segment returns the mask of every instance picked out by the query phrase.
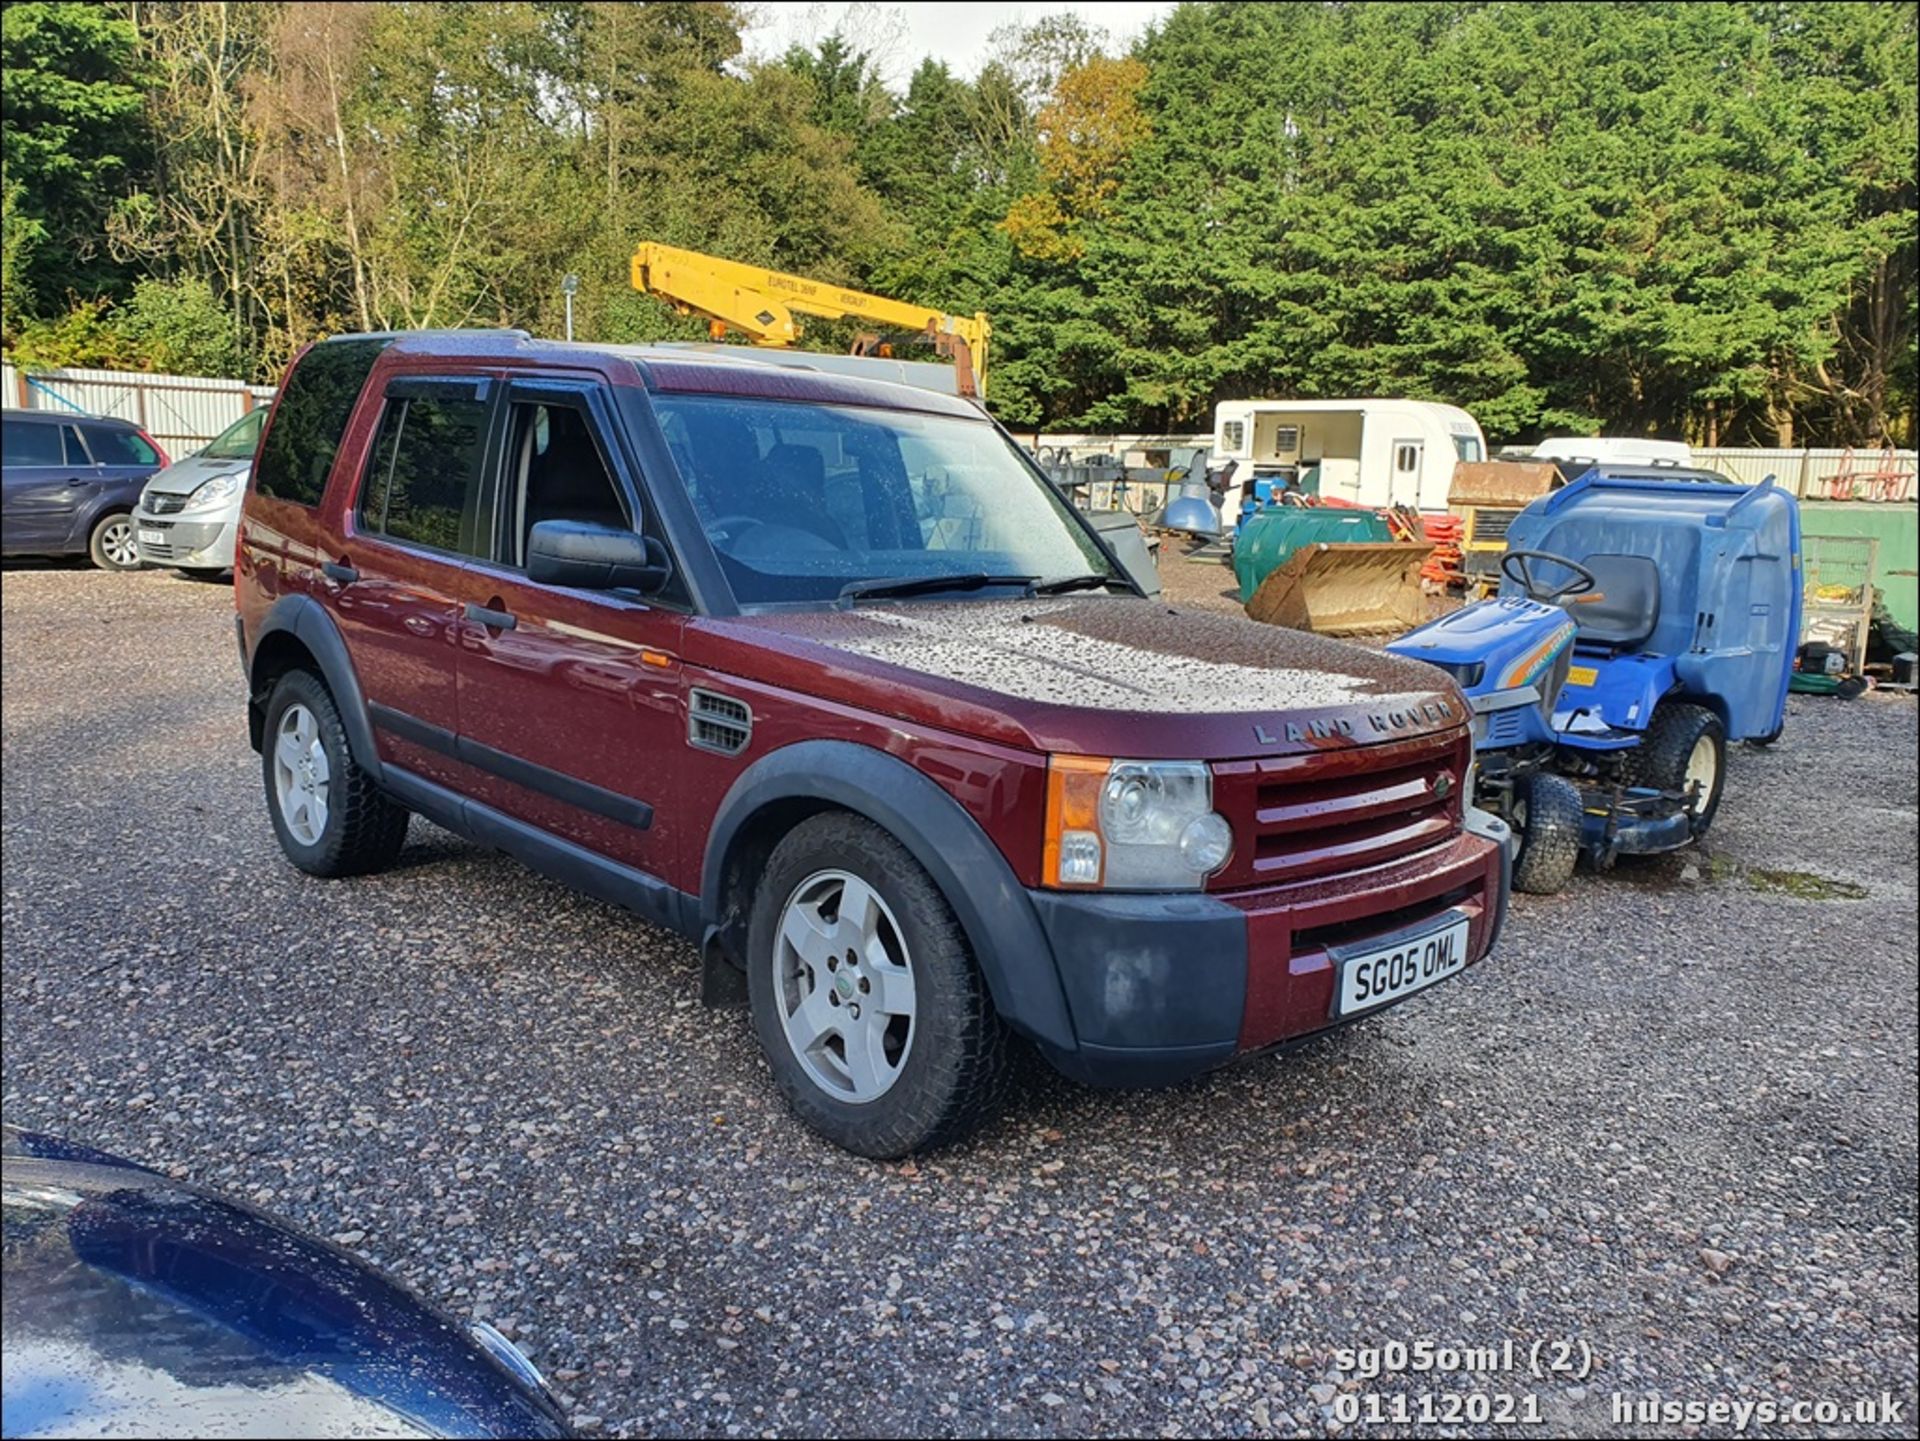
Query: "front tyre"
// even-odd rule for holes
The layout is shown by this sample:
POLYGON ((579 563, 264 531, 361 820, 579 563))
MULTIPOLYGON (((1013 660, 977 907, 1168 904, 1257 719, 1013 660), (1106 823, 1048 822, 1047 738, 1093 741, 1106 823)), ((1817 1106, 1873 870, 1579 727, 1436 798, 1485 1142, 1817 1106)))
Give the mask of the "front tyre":
POLYGON ((111 571, 133 571, 142 568, 131 515, 122 512, 106 515, 96 522, 89 536, 88 553, 93 564, 100 569, 111 571))
POLYGON ((1705 835, 1713 821, 1724 790, 1727 750, 1725 728, 1717 715, 1708 708, 1688 702, 1664 702, 1657 708, 1642 744, 1630 755, 1628 764, 1632 784, 1688 795, 1695 837, 1705 835))
POLYGON ((810 1127, 846 1150, 875 1159, 893 1159, 956 1139, 977 1125, 997 1105, 1009 1074, 1009 1040, 953 911, 932 878, 894 836, 862 817, 834 811, 805 820, 776 845, 760 881, 749 928, 748 983, 754 1026, 778 1088, 792 1110, 810 1127))
POLYGON ((292 669, 278 678, 268 699, 262 754, 265 789, 270 818, 283 850, 295 865, 313 875, 334 878, 383 870, 395 860, 404 843, 410 813, 379 790, 370 775, 354 761, 335 702, 324 683, 309 671, 292 669))
POLYGON ((1578 858, 1584 809, 1579 789, 1565 777, 1541 771, 1523 779, 1515 789, 1512 818, 1522 844, 1512 873, 1515 889, 1530 894, 1556 894, 1570 881, 1578 858))

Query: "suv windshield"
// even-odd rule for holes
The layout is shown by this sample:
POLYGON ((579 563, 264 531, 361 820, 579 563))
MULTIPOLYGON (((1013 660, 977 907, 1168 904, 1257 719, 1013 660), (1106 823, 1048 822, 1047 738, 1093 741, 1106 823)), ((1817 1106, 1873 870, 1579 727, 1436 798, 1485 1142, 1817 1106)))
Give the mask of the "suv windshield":
POLYGON ((204 459, 249 459, 253 457, 267 412, 264 408, 254 410, 231 425, 199 452, 204 459))
MULTIPOLYGON (((655 401, 668 442, 738 602, 744 605, 832 601, 867 582, 963 577, 972 583, 951 593, 966 599, 995 594, 987 585, 1003 577, 1039 585, 1093 575, 1127 582, 1072 516, 1060 495, 1026 465, 1012 444, 987 421, 869 408, 701 396, 662 396, 655 401)), ((933 594, 943 588, 928 584, 899 592, 933 594)))

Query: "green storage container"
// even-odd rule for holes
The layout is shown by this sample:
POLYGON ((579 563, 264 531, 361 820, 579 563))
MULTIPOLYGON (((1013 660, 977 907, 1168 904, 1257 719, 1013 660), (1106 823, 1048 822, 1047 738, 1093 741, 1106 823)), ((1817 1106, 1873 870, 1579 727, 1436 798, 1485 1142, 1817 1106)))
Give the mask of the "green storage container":
POLYGON ((1242 604, 1250 600, 1266 577, 1303 548, 1317 543, 1356 543, 1392 541, 1393 537, 1384 516, 1370 510, 1321 507, 1274 506, 1261 509, 1237 529, 1233 549, 1233 562, 1242 604))
POLYGON ((1809 501, 1800 503, 1801 525, 1804 536, 1870 537, 1878 541, 1874 582, 1883 591, 1888 610, 1898 624, 1907 629, 1920 628, 1920 587, 1916 581, 1917 556, 1920 552, 1917 542, 1916 507, 1913 502, 1809 501))

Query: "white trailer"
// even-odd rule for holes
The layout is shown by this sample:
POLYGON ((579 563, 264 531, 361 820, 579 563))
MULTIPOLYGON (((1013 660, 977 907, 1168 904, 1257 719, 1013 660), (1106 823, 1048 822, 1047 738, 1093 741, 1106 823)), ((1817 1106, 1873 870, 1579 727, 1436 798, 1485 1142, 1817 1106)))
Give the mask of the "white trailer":
POLYGON ((1242 497, 1259 477, 1292 480, 1318 464, 1320 495, 1369 507, 1406 505, 1424 512, 1445 513, 1455 464, 1486 459, 1485 437, 1472 415, 1457 406, 1402 399, 1226 400, 1215 407, 1214 452, 1216 463, 1236 462, 1226 499, 1224 521, 1233 526, 1242 497))

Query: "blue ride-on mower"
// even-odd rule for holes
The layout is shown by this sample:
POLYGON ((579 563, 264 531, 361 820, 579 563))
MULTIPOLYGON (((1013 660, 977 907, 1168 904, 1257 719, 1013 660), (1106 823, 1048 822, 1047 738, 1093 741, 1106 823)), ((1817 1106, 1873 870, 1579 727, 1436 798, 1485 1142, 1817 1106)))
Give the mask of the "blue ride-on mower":
POLYGON ((1802 586, 1798 505, 1770 479, 1751 486, 1605 477, 1590 473, 1526 506, 1510 523, 1498 594, 1415 629, 1387 648, 1448 670, 1465 692, 1473 711, 1477 804, 1504 816, 1521 840, 1513 884, 1528 892, 1551 893, 1565 886, 1581 854, 1603 871, 1621 855, 1669 851, 1705 836, 1721 801, 1730 741, 1771 744, 1780 733, 1800 622, 1802 586))

